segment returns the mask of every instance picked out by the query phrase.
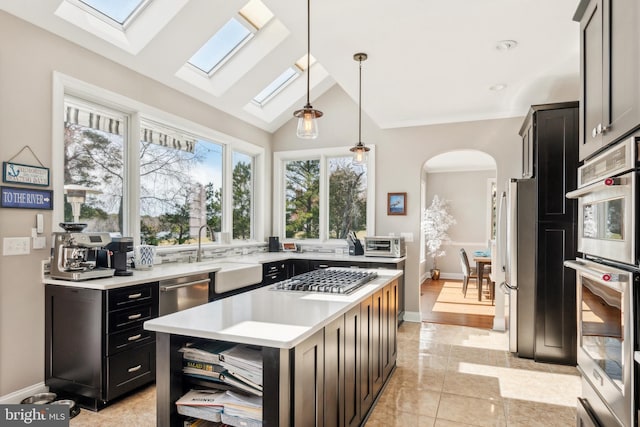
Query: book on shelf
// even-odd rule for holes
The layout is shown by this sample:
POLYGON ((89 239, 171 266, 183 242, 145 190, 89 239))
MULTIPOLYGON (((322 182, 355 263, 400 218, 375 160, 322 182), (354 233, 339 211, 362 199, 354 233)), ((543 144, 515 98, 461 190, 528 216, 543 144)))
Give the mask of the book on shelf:
POLYGON ((204 342, 191 343, 184 345, 179 351, 183 353, 183 358, 195 361, 199 361, 211 363, 220 363, 219 353, 223 351, 228 350, 237 344, 215 341, 202 341, 204 342))
POLYGON ((224 404, 219 403, 220 399, 225 393, 224 391, 214 390, 211 389, 201 390, 192 389, 176 401, 176 405, 205 406, 222 408, 224 404))
POLYGON ((263 387, 258 385, 248 383, 232 375, 227 372, 220 373, 220 381, 233 386, 239 389, 252 394, 256 396, 262 396, 263 392, 263 387))
POLYGON ((179 414, 187 416, 199 418, 210 421, 217 422, 221 422, 221 417, 224 407, 220 400, 226 392, 217 390, 194 390, 192 389, 176 401, 177 410, 179 414))
POLYGON ((242 344, 238 344, 231 348, 220 351, 219 355, 220 363, 229 369, 228 364, 232 367, 240 368, 255 373, 262 372, 262 355, 261 348, 259 347, 242 344))
POLYGON ((222 372, 225 368, 220 364, 201 361, 191 360, 192 359, 183 358, 183 366, 186 367, 204 370, 212 372, 222 372))
POLYGON ((256 396, 262 396, 263 387, 258 385, 246 382, 226 372, 227 371, 221 373, 204 371, 192 368, 185 367, 182 372, 187 376, 201 380, 209 381, 211 387, 224 386, 223 388, 236 388, 248 393, 250 393, 256 396))
POLYGON ((258 421, 262 421, 262 399, 258 397, 245 395, 231 391, 227 391, 219 398, 219 402, 224 405, 224 409, 223 413, 233 417, 246 418, 258 421))

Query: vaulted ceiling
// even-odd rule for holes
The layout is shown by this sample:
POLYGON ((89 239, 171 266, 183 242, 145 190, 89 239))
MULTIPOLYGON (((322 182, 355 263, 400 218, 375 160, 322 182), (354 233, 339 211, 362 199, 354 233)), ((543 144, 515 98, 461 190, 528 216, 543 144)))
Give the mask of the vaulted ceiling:
MULTIPOLYGON (((311 103, 316 109, 324 110, 318 98, 336 83, 357 103, 358 99, 358 63, 352 58, 355 52, 366 52, 370 58, 362 64, 362 109, 381 129, 483 119, 523 116, 531 104, 576 99, 578 94, 579 52, 579 25, 571 19, 579 0, 312 0, 311 5, 311 52, 316 61, 311 67, 311 103), (514 40, 518 45, 508 50, 502 40, 514 40)), ((10 13, 272 133, 291 118, 293 111, 304 106, 306 95, 306 76, 305 72, 260 107, 251 100, 283 72, 307 53, 307 1, 261 0, 274 15, 253 37, 209 77, 186 65, 195 52, 247 4, 248 0, 151 0, 123 31, 115 32, 78 9, 77 0, 1 0, 0 8, 10 13)))

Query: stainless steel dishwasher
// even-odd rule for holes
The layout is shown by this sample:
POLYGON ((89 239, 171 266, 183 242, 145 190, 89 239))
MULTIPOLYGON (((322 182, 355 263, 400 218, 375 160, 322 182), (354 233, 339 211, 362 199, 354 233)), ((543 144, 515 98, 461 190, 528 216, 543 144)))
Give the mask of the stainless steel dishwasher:
POLYGON ((159 308, 159 315, 161 316, 203 304, 209 302, 209 288, 211 280, 208 273, 204 273, 163 280, 159 282, 160 297, 159 308))

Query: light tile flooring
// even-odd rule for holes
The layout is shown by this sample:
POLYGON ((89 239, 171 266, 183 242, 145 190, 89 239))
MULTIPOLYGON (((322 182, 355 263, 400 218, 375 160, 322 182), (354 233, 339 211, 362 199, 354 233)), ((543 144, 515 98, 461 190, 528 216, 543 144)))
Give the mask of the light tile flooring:
MULTIPOLYGON (((579 377, 576 368, 535 362, 514 357, 507 351, 507 333, 462 326, 404 322, 399 329, 399 354, 396 369, 365 427, 416 426, 453 427, 476 426, 540 427, 575 426, 575 403, 580 391, 579 377)), ((72 427, 89 426, 155 426, 155 388, 152 386, 97 413, 84 410, 70 422, 72 427)))

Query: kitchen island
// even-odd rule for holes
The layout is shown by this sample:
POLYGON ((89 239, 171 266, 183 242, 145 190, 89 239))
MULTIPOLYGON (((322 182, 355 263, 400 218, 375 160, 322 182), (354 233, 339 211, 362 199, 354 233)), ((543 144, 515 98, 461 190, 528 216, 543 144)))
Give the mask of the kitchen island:
POLYGON ((376 398, 395 367, 397 344, 398 281, 403 272, 394 270, 379 270, 377 278, 348 295, 274 290, 268 286, 144 322, 144 329, 156 332, 157 425, 162 426, 180 425, 184 418, 177 413, 175 402, 191 388, 202 387, 182 375, 182 357, 179 351, 185 344, 201 341, 219 341, 260 346, 263 360, 263 425, 293 426, 312 425, 359 425, 368 415, 376 398))

